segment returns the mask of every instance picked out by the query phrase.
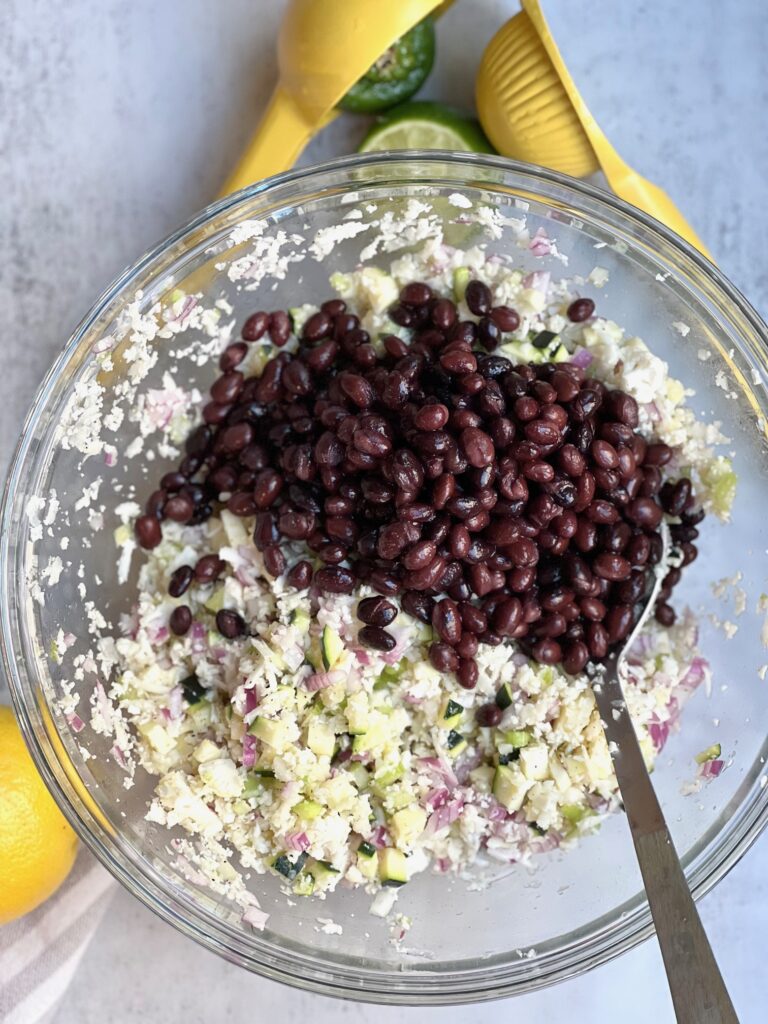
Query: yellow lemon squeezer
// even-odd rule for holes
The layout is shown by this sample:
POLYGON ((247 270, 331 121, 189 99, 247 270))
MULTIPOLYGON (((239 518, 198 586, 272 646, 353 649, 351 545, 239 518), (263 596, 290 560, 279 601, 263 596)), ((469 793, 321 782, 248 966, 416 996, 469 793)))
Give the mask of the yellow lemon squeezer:
POLYGON ((522 0, 523 10, 504 25, 490 42, 483 56, 476 81, 476 100, 479 118, 488 137, 501 154, 579 177, 602 169, 613 191, 620 197, 668 226, 711 260, 707 249, 666 193, 636 172, 623 161, 599 127, 578 91, 561 57, 538 0, 522 0))
POLYGON ((335 107, 347 92, 395 41, 441 5, 441 0, 289 0, 278 38, 278 83, 260 123, 248 147, 222 190, 223 196, 291 166, 311 137, 335 116, 335 107))

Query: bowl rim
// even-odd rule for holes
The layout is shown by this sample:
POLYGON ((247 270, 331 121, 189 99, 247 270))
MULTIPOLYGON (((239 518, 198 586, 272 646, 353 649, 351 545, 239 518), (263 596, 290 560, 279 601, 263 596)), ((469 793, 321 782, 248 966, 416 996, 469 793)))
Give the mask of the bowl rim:
MULTIPOLYGON (((585 199, 609 215, 609 222, 642 229, 637 242, 657 239, 690 264, 719 292, 718 305, 727 298, 766 346, 768 327, 738 289, 703 254, 658 221, 597 186, 546 168, 494 156, 436 151, 407 150, 348 156, 275 175, 210 204, 137 259, 111 282, 86 313, 45 375, 28 412, 7 473, 0 514, 0 645, 12 700, 25 741, 49 791, 81 839, 112 874, 147 907, 177 929, 218 954, 265 977, 321 994, 363 1001, 404 1005, 447 1005, 494 999, 537 989, 574 976, 630 950, 654 933, 647 900, 641 899, 621 926, 622 935, 613 936, 614 926, 596 929, 581 950, 568 945, 552 952, 527 977, 510 969, 521 964, 464 961, 453 982, 444 975, 416 969, 372 971, 363 966, 334 963, 315 968, 308 957, 298 971, 295 952, 257 938, 246 944, 230 926, 210 914, 184 894, 157 883, 145 868, 130 860, 52 767, 62 765, 42 726, 34 683, 27 676, 8 598, 14 583, 11 554, 19 524, 13 515, 25 476, 35 459, 34 436, 58 380, 93 325, 134 280, 180 242, 221 215, 285 185, 300 188, 304 182, 367 167, 393 171, 399 164, 412 170, 414 165, 497 170, 535 186, 550 185, 566 192, 576 210, 585 199), (252 953, 254 944, 261 956, 258 960, 252 953)), ((763 800, 753 801, 733 832, 708 852, 706 862, 687 872, 695 900, 715 886, 746 852, 768 822, 768 792, 763 800)), ((435 177, 425 176, 422 183, 428 187, 435 177)))

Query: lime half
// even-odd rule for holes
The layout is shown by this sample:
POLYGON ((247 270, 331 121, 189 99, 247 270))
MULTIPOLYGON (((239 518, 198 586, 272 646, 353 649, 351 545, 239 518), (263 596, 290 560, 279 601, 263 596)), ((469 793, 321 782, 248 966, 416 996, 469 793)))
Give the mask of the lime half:
POLYGON ((415 101, 402 104, 389 112, 373 126, 359 147, 359 152, 366 152, 411 149, 440 150, 489 153, 494 152, 478 121, 474 118, 452 108, 436 102, 424 101, 415 101))

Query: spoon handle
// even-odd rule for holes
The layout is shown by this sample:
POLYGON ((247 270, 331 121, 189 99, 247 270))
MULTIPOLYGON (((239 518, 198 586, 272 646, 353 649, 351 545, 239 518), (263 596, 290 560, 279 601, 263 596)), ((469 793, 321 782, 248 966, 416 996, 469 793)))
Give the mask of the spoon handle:
POLYGON ((677 1020, 681 1024, 739 1024, 737 1017, 699 916, 647 770, 618 680, 617 664, 613 661, 601 681, 594 686, 595 697, 612 754, 613 761, 664 963, 677 1020))

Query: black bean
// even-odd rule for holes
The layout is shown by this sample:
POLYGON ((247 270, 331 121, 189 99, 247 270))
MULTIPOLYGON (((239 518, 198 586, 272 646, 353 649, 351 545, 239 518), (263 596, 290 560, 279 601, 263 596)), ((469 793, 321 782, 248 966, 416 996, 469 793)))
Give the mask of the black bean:
POLYGON ((490 290, 487 285, 477 279, 473 279, 467 285, 464 298, 471 312, 477 316, 484 316, 491 312, 492 305, 492 298, 490 290))
POLYGON ((377 627, 385 627, 393 621, 397 614, 397 610, 394 604, 382 597, 372 597, 359 602, 357 609, 358 618, 366 624, 377 627))
POLYGON ((248 342, 253 342, 259 340, 266 332, 269 322, 269 316, 266 312, 260 311, 254 313, 246 320, 241 332, 243 339, 248 342))
POLYGON ((595 309, 595 304, 592 299, 584 297, 574 300, 569 306, 567 310, 568 318, 573 322, 583 322, 593 316, 595 309))
POLYGON ((169 624, 171 632, 178 636, 184 636, 189 630, 192 623, 192 614, 190 608, 186 605, 181 605, 174 608, 169 619, 169 624))
POLYGON ((168 591, 171 597, 177 598, 182 596, 186 591, 194 578, 194 571, 192 567, 188 565, 182 565, 173 572, 169 580, 168 591))
POLYGON ((298 590, 304 590, 308 589, 312 581, 313 572, 311 563, 305 560, 301 560, 294 565, 289 571, 286 576, 286 581, 288 585, 298 590))
POLYGON ((242 617, 234 610, 222 609, 216 613, 216 628, 222 636, 228 639, 234 639, 244 634, 246 629, 245 623, 242 617))
POLYGON ((155 515, 144 515, 137 518, 135 525, 135 532, 139 545, 143 548, 147 550, 155 548, 162 541, 162 532, 160 524, 155 515))
POLYGON ((396 645, 395 637, 383 629, 373 625, 367 625, 360 629, 358 636, 359 641, 365 646, 377 650, 385 652, 391 651, 396 645))
POLYGON ((340 594, 350 594, 354 588, 354 578, 349 570, 336 566, 319 569, 315 574, 314 581, 321 592, 340 594))

